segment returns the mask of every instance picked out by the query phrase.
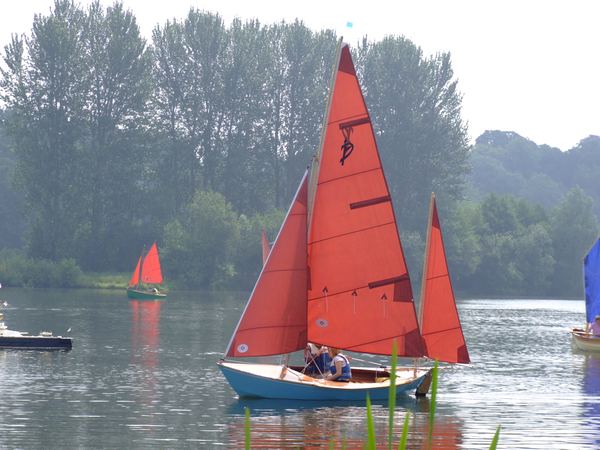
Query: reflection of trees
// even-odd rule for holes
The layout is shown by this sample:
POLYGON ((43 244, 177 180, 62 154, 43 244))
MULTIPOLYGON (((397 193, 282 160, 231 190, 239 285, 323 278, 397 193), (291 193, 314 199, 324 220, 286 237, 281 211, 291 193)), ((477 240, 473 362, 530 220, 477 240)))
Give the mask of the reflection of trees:
MULTIPOLYGON (((248 407, 251 412, 251 438, 252 448, 321 448, 329 446, 332 440, 335 444, 335 448, 362 448, 367 436, 366 425, 366 408, 364 402, 330 402, 274 400, 262 399, 241 399, 229 408, 229 436, 227 444, 237 448, 244 445, 244 408, 248 407)), ((400 440, 405 414, 409 413, 409 448, 459 449, 462 443, 462 422, 456 417, 439 415, 435 423, 431 446, 428 445, 429 415, 429 399, 398 398, 394 424, 394 441, 396 446, 400 440)), ((388 409, 386 403, 377 403, 372 405, 372 410, 378 443, 382 448, 387 446, 388 409)))
POLYGON ((582 388, 585 400, 582 407, 583 427, 592 429, 584 434, 591 439, 591 443, 595 444, 596 448, 600 448, 600 355, 592 354, 587 354, 585 361, 585 370, 582 384, 582 388))

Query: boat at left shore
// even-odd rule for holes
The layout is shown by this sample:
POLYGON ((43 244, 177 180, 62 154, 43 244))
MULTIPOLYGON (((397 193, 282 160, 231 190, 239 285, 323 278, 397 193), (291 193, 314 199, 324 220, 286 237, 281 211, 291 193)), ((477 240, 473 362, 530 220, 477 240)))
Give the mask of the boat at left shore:
POLYGON ((0 311, 0 348, 9 349, 53 350, 72 350, 72 340, 70 337, 54 336, 52 332, 47 331, 43 331, 36 335, 31 335, 25 332, 9 330, 4 321, 4 315, 0 311))

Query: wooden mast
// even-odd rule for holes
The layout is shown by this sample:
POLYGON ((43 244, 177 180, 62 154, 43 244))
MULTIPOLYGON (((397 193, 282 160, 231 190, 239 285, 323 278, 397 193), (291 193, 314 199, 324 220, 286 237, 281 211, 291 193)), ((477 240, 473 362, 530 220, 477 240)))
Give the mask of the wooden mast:
POLYGON ((137 289, 141 289, 142 276, 143 262, 144 264, 145 254, 145 246, 144 244, 142 251, 140 259, 140 263, 138 275, 138 282, 136 287, 137 289))

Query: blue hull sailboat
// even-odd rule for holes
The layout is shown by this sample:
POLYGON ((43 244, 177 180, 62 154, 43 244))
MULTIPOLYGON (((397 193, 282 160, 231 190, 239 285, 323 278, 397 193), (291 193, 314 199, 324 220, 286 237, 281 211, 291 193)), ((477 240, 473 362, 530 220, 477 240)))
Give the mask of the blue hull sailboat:
MULTIPOLYGON (((368 393, 372 400, 385 400, 389 398, 390 380, 389 368, 352 368, 353 382, 349 383, 331 381, 309 376, 302 372, 302 367, 291 367, 275 364, 257 364, 221 361, 219 365, 228 382, 241 398, 262 398, 279 399, 363 401, 368 393)), ((397 394, 415 392, 429 373, 429 369, 397 368, 396 389, 397 394)))
MULTIPOLYGON (((251 363, 234 359, 285 355, 304 350, 309 343, 355 353, 392 355, 396 346, 398 356, 416 358, 427 355, 419 327, 408 270, 399 236, 391 197, 377 148, 373 129, 348 46, 339 44, 320 145, 309 172, 303 178, 227 348, 224 359, 217 363, 225 377, 240 397, 310 400, 364 400, 368 394, 373 399, 385 399, 389 396, 390 367, 360 368, 352 366, 350 382, 334 381, 304 374, 304 368, 280 364, 251 363)), ((396 393, 426 391, 429 368, 405 367, 396 369, 396 393)))

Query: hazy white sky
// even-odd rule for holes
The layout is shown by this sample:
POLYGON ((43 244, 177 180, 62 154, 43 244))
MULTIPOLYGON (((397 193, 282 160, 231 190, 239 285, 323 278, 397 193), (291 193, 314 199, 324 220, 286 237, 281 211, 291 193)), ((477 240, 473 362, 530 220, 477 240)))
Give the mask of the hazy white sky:
MULTIPOLYGON (((469 123, 470 137, 475 138, 488 128, 514 131, 540 144, 546 144, 567 150, 592 133, 600 136, 600 1, 596 0, 347 0, 155 0, 123 0, 124 4, 134 12, 145 36, 149 39, 152 28, 170 18, 183 18, 191 7, 219 13, 228 24, 235 16, 243 19, 258 18, 263 24, 299 18, 313 29, 333 28, 351 44, 365 34, 376 40, 388 34, 405 35, 428 54, 449 51, 452 56, 453 66, 463 97, 463 116, 469 123)), ((0 46, 4 47, 12 32, 29 32, 34 12, 48 13, 53 0, 19 0, 2 2, 0 17, 0 46)), ((105 5, 113 4, 108 0, 102 0, 105 5)))

